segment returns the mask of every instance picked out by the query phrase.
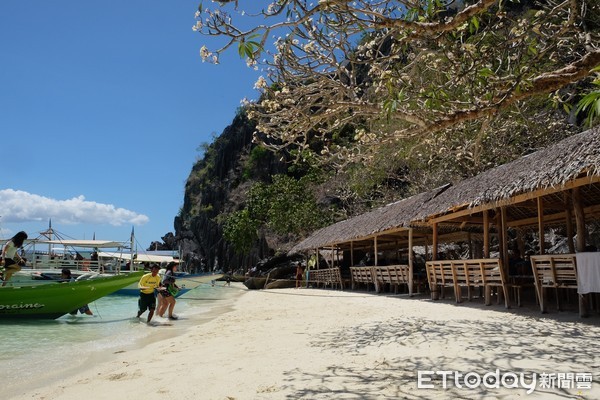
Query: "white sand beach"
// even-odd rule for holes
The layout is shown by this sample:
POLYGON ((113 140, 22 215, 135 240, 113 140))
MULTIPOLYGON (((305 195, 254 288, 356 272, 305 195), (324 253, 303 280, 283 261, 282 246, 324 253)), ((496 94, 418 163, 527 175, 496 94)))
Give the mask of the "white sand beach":
POLYGON ((251 290, 239 297, 232 310, 191 328, 183 334, 106 355, 104 360, 39 388, 23 392, 13 398, 22 399, 285 399, 330 399, 507 398, 600 398, 600 316, 580 320, 576 311, 556 312, 543 315, 533 309, 505 309, 500 305, 484 306, 479 300, 456 305, 449 300, 433 302, 426 296, 388 296, 357 292, 314 289, 251 290), (444 390, 442 375, 422 372, 423 384, 434 385, 433 389, 417 388, 418 371, 455 371, 463 374, 524 373, 528 385, 533 373, 566 374, 594 373, 591 389, 576 388, 574 375, 561 375, 561 386, 574 386, 568 389, 556 387, 544 388, 539 378, 532 394, 527 395, 525 388, 488 388, 481 384, 477 387, 457 387, 450 375, 444 390))

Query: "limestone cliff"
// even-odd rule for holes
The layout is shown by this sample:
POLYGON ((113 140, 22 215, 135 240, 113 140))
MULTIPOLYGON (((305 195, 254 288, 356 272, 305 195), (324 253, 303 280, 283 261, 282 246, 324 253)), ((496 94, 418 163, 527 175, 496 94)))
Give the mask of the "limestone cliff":
POLYGON ((248 155, 253 147, 252 138, 255 127, 248 120, 243 113, 239 113, 232 122, 212 144, 206 145, 203 157, 195 163, 186 182, 183 206, 174 222, 176 243, 181 247, 182 255, 192 270, 209 270, 222 269, 226 271, 230 268, 252 266, 259 260, 269 256, 272 252, 267 243, 267 239, 263 235, 248 253, 241 255, 235 253, 223 238, 219 215, 239 209, 244 203, 246 192, 253 183, 260 180, 268 181, 271 175, 285 172, 285 165, 277 160, 271 152, 266 152, 263 157, 250 163, 248 155))

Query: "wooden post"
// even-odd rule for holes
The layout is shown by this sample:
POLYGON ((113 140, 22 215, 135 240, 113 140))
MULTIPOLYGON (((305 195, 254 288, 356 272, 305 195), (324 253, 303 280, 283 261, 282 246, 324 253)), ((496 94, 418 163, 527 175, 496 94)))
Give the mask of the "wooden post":
POLYGON ((489 220, 489 211, 484 209, 483 214, 483 254, 484 258, 489 258, 490 256, 490 234, 489 229, 490 231, 489 220))
POLYGON ((335 248, 332 244, 331 251, 331 268, 334 268, 335 264, 335 248))
POLYGON ((351 241, 350 244, 350 256, 351 266, 354 266, 354 258, 353 241, 351 241))
POLYGON ((408 256, 409 278, 409 296, 412 297, 413 295, 413 229, 409 227, 408 234, 408 256))
POLYGON ((577 240, 576 251, 581 252, 585 251, 586 243, 586 239, 587 233, 585 223, 585 217, 581 201, 580 189, 577 187, 572 190, 573 205, 576 223, 577 240))
POLYGON ((573 215, 569 192, 565 192, 564 195, 565 212, 566 226, 566 234, 568 243, 569 253, 575 253, 574 235, 573 226, 573 215))
MULTIPOLYGON (((374 239, 374 266, 378 266, 378 243, 377 236, 375 236, 374 239)), ((376 293, 379 293, 381 289, 380 290, 379 284, 376 278, 374 276, 374 285, 376 293)))
MULTIPOLYGON (((577 237, 577 241, 576 248, 577 252, 585 252, 587 231, 585 224, 585 216, 581 201, 581 195, 579 187, 572 189, 572 195, 573 205, 576 223, 577 237)), ((588 311, 588 295, 579 295, 579 303, 580 317, 585 317, 589 316, 588 311)))
POLYGON ((507 229, 507 224, 506 207, 500 207, 500 225, 502 244, 502 260, 504 265, 508 266, 508 259, 509 261, 508 252, 508 243, 507 238, 508 234, 507 229))
POLYGON ((545 253, 545 245, 544 222, 544 212, 543 201, 541 197, 537 197, 538 224, 539 246, 539 254, 542 255, 545 253))
POLYGON ((374 239, 374 265, 377 266, 378 266, 378 243, 377 236, 375 236, 374 239))
POLYGON ((432 260, 435 261, 437 260, 438 246, 438 227, 437 223, 433 223, 433 234, 432 253, 432 260))

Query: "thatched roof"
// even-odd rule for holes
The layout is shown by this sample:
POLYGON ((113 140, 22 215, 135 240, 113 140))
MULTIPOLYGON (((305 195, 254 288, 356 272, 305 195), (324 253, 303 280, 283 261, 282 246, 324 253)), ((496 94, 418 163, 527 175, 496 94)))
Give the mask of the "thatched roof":
POLYGON ((375 235, 391 229, 408 228, 411 222, 417 214, 421 207, 445 189, 448 186, 443 186, 432 191, 419 194, 387 205, 374 210, 320 229, 292 248, 290 254, 320 247, 330 246, 339 243, 348 242, 353 240, 375 235))
POLYGON ((423 207, 415 218, 423 220, 461 208, 470 208, 489 203, 495 204, 500 203, 520 194, 533 192, 542 189, 562 187, 568 182, 584 175, 600 175, 600 126, 579 134, 574 135, 555 144, 506 164, 502 165, 460 182, 450 187, 423 207))
POLYGON ((331 246, 342 243, 374 236, 399 228, 407 228, 412 224, 460 209, 470 208, 489 203, 499 203, 517 195, 551 187, 560 187, 582 175, 600 175, 600 126, 570 137, 547 148, 482 173, 472 178, 464 180, 453 186, 447 185, 429 192, 422 193, 318 230, 294 247, 290 253, 331 246))

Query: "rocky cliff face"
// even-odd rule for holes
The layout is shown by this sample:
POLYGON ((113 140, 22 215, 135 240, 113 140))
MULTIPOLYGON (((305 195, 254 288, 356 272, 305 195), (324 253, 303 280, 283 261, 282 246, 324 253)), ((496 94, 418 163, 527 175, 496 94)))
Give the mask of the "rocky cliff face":
POLYGON ((249 267, 272 253, 265 238, 261 237, 252 249, 246 254, 236 254, 223 238, 219 215, 239 209, 244 202, 248 188, 255 182, 259 180, 267 181, 271 175, 285 172, 285 164, 279 162, 269 151, 260 160, 249 163, 249 153, 253 147, 252 138, 255 128, 243 114, 239 114, 233 121, 211 145, 205 147, 205 156, 194 165, 186 183, 183 206, 175 220, 175 236, 177 245, 181 247, 182 255, 192 270, 212 270, 221 269, 225 271, 239 267, 249 267))

